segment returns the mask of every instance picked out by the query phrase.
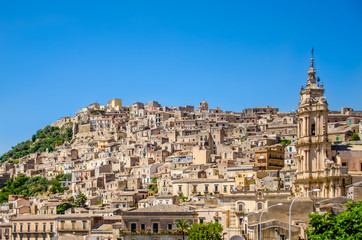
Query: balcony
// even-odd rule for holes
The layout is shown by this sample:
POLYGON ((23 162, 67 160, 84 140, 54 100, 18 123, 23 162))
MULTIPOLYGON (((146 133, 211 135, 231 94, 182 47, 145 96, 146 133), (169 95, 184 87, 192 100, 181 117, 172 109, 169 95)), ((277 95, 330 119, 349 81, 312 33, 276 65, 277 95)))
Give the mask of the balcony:
POLYGON ((242 211, 237 211, 235 212, 236 216, 240 217, 245 215, 246 214, 242 211))

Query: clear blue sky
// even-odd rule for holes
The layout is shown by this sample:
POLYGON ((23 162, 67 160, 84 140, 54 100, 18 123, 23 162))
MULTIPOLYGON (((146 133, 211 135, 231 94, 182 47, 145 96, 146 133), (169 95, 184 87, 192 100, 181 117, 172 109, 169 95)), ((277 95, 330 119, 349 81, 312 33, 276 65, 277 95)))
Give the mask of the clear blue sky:
POLYGON ((306 82, 310 59, 310 50, 314 46, 317 75, 324 82, 329 109, 337 110, 344 106, 350 106, 356 110, 362 110, 362 5, 360 1, 159 1, 0 1, 0 101, 1 106, 0 129, 0 155, 19 142, 29 139, 35 131, 64 116, 74 116, 75 111, 96 101, 102 104, 113 98, 122 98, 126 106, 137 101, 146 102, 156 100, 168 106, 198 105, 205 97, 212 108, 219 106, 224 110, 241 111, 245 107, 267 106, 279 107, 281 111, 295 110, 298 104, 300 87, 306 82))

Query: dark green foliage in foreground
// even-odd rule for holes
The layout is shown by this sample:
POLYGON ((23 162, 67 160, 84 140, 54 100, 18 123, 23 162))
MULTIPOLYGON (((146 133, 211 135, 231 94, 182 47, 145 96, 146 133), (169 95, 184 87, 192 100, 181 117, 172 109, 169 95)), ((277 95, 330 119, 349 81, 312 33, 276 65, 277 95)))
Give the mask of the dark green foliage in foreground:
POLYGON ((69 189, 66 187, 61 187, 60 184, 61 179, 71 178, 71 175, 67 174, 60 174, 55 178, 50 181, 47 178, 38 176, 36 177, 28 177, 24 175, 21 175, 14 179, 12 178, 5 182, 4 187, 0 191, 0 203, 7 202, 8 198, 8 195, 23 195, 26 197, 33 196, 47 192, 48 187, 51 186, 50 192, 55 193, 61 193, 69 189))
POLYGON ((45 128, 38 130, 36 134, 34 134, 30 140, 20 143, 15 146, 11 150, 4 154, 0 158, 0 162, 4 162, 9 160, 10 158, 17 159, 25 156, 29 154, 37 152, 38 151, 45 152, 47 148, 49 152, 56 151, 56 147, 63 144, 63 143, 72 139, 73 133, 71 127, 61 129, 57 127, 46 126, 45 128))
POLYGON ((362 239, 362 201, 358 201, 360 202, 354 203, 350 202, 345 205, 349 208, 336 216, 331 215, 329 212, 322 215, 315 213, 309 214, 310 221, 307 228, 306 232, 308 235, 308 239, 312 240, 327 239, 345 239, 347 240, 362 239))
POLYGON ((197 240, 201 239, 208 240, 220 240, 222 239, 221 232, 223 231, 223 227, 218 222, 212 223, 214 222, 207 222, 209 223, 205 223, 199 224, 195 223, 190 230, 188 237, 189 240, 197 240))

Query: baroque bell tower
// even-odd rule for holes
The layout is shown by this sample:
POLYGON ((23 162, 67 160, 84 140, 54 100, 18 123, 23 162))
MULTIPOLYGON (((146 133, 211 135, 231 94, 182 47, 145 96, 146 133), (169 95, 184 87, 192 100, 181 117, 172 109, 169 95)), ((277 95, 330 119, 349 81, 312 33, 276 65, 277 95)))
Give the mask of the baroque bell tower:
POLYGON ((301 88, 300 95, 300 100, 297 111, 298 123, 298 135, 297 146, 298 150, 297 173, 297 177, 295 183, 294 192, 298 194, 316 189, 321 189, 318 193, 318 197, 333 197, 345 195, 345 186, 350 183, 351 179, 348 173, 348 169, 337 165, 332 159, 331 152, 331 144, 328 140, 328 104, 324 95, 323 82, 320 87, 317 83, 315 75, 316 73, 313 62, 313 58, 311 58, 311 65, 308 72, 308 77, 306 86, 301 88))

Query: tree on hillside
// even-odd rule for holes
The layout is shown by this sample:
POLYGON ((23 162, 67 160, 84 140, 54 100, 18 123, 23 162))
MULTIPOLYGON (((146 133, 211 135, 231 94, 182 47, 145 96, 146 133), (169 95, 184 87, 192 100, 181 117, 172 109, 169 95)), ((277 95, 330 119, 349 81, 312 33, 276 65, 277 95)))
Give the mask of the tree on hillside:
POLYGON ((16 178, 11 178, 6 182, 4 184, 3 188, 1 188, 0 193, 0 203, 7 202, 8 198, 8 195, 24 195, 25 197, 39 195, 37 194, 42 194, 47 191, 48 185, 49 187, 49 182, 47 178, 38 176, 36 177, 28 177, 24 175, 20 175, 16 178))
POLYGON ((190 228, 190 224, 184 219, 180 219, 180 221, 179 219, 176 225, 176 228, 178 232, 182 233, 183 239, 184 240, 185 238, 185 234, 188 234, 190 228))
POLYGON ((291 144, 291 140, 289 140, 285 139, 281 141, 280 144, 286 146, 291 144))
POLYGON ((23 157, 29 154, 37 152, 37 151, 44 152, 47 150, 50 152, 56 151, 56 147, 72 140, 73 135, 72 126, 66 125, 61 128, 57 127, 47 126, 37 131, 36 134, 32 135, 31 139, 27 141, 19 143, 15 146, 9 151, 0 156, 0 162, 4 162, 13 159, 18 159, 23 157))
POLYGON ((76 206, 81 207, 83 207, 85 204, 87 200, 86 196, 84 195, 86 194, 81 193, 77 195, 75 201, 76 206))
POLYGON ((64 214, 66 210, 72 207, 72 204, 68 203, 61 203, 63 204, 58 205, 56 209, 56 214, 64 214))
POLYGON ((339 214, 335 216, 329 212, 322 215, 315 213, 309 215, 310 221, 307 228, 306 232, 309 240, 330 239, 343 239, 347 240, 358 239, 362 239, 362 201, 358 201, 357 203, 350 202, 345 205, 349 208, 348 209, 339 214))
POLYGON ((223 228, 220 223, 216 222, 215 223, 211 222, 207 222, 209 223, 203 223, 199 224, 195 223, 190 230, 188 237, 188 240, 196 240, 200 239, 211 240, 221 240, 222 238, 221 233, 223 230, 223 228))
POLYGON ((148 189, 149 189, 155 192, 156 194, 158 191, 157 182, 157 178, 155 177, 153 177, 151 181, 151 183, 148 187, 148 189))

